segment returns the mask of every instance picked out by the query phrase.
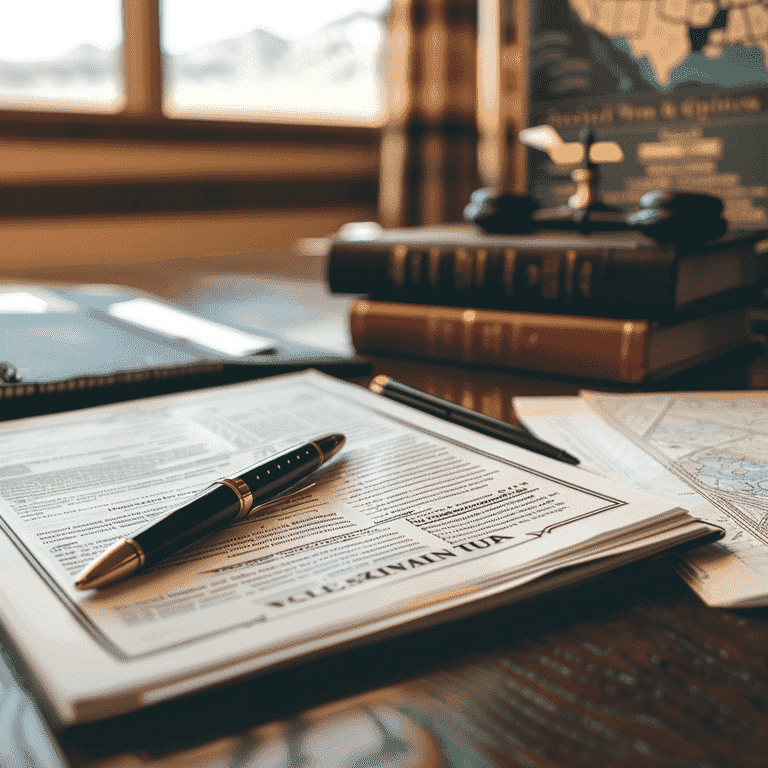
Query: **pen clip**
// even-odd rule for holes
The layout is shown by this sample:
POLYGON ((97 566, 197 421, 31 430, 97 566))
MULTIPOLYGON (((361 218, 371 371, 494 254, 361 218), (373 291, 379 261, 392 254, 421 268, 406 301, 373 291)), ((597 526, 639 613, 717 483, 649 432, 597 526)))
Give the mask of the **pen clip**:
POLYGON ((293 491, 289 490, 261 504, 251 508, 247 515, 242 519, 248 519, 253 517, 254 513, 263 511, 264 509, 277 504, 291 497, 304 493, 315 486, 317 482, 314 482, 293 491))

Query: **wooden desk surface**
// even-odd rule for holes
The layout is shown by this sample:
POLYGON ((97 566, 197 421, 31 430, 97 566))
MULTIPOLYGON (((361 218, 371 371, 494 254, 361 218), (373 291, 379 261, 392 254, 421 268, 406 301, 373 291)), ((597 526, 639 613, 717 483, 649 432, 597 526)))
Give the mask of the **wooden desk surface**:
MULTIPOLYGON (((424 768, 506 766, 756 766, 768 763, 768 610, 730 611, 706 608, 676 575, 670 559, 629 566, 587 585, 375 646, 358 649, 245 683, 101 723, 76 727, 56 734, 56 742, 70 766, 154 766, 328 766, 334 768, 381 766, 424 768)), ((494 372, 481 373, 416 363, 376 360, 373 369, 421 387, 427 382, 444 396, 510 420, 512 395, 576 393, 579 383, 494 372)), ((120 275, 78 273, 74 279, 132 284, 171 298, 194 299, 224 279, 242 286, 258 278, 244 274, 200 276, 181 264, 175 272, 166 264, 162 270, 120 275)), ((44 738, 6 696, 0 705, 0 749, 23 765, 49 765, 44 738)), ((675 377, 666 389, 763 388, 768 380, 768 358, 745 363, 718 364, 694 377, 675 377)))

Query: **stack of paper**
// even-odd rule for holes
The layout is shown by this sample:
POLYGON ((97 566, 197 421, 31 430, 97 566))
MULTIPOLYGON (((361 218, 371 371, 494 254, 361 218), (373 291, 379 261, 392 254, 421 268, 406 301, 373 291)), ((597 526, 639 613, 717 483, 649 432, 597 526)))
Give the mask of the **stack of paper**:
POLYGON ((671 502, 446 422, 314 371, 244 384, 11 422, 0 426, 0 559, 0 619, 53 714, 64 723, 102 718, 340 648, 457 617, 574 582, 638 558, 719 534, 671 502), (316 486, 216 533, 145 572, 98 592, 76 592, 72 581, 85 565, 115 542, 213 482, 288 446, 330 432, 341 432, 348 438, 343 452, 318 474, 316 486))
POLYGON ((554 442, 581 458, 582 466, 678 501, 698 517, 724 529, 724 540, 685 554, 680 573, 707 605, 738 608, 768 606, 768 400, 764 391, 741 392, 705 392, 615 395, 584 391, 580 397, 516 398, 514 404, 520 418, 540 437, 554 442))

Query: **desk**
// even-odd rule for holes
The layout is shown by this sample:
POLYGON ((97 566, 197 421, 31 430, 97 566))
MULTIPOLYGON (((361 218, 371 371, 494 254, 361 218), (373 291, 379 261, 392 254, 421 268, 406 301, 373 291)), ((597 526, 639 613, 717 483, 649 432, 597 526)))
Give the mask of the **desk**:
MULTIPOLYGON (((234 686, 106 722, 75 727, 55 735, 64 760, 74 767, 266 766, 383 766, 424 768, 514 766, 758 766, 768 761, 768 610, 729 611, 706 608, 675 574, 669 561, 661 560, 627 567, 587 585, 375 646, 352 651, 234 686)), ((384 373, 421 387, 428 380, 443 395, 503 418, 512 419, 512 395, 576 393, 579 383, 495 372, 483 373, 415 363, 375 360, 373 373, 384 373)), ((80 273, 76 279, 127 283, 193 304, 224 280, 246 291, 251 275, 197 273, 182 265, 121 276, 80 273)), ((50 744, 25 721, 19 696, 6 695, 0 713, 0 765, 11 744, 27 744, 28 754, 19 765, 55 765, 50 744)), ((738 366, 719 365, 666 383, 676 389, 764 387, 768 381, 768 357, 738 366)))

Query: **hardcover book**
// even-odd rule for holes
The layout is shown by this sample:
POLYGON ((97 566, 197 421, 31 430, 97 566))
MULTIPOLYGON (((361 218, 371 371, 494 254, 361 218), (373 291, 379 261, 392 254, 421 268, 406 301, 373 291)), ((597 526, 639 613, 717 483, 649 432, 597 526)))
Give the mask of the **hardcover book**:
POLYGON ((589 235, 566 232, 547 232, 519 235, 488 235, 472 225, 450 225, 382 230, 376 235, 360 239, 343 235, 333 239, 329 247, 327 278, 331 292, 364 294, 375 300, 600 317, 661 319, 676 315, 698 314, 727 303, 748 303, 768 278, 768 261, 755 252, 755 244, 765 237, 765 232, 734 233, 694 250, 681 245, 662 245, 636 232, 597 233, 589 235))
POLYGON ((522 370, 634 384, 664 377, 740 348, 755 344, 756 337, 751 333, 748 308, 735 308, 670 324, 644 320, 601 318, 432 306, 368 300, 359 300, 351 307, 350 320, 353 345, 359 352, 450 361, 464 364, 522 370))

